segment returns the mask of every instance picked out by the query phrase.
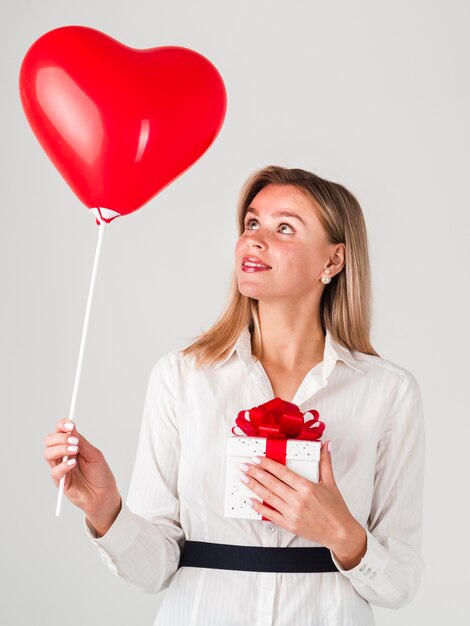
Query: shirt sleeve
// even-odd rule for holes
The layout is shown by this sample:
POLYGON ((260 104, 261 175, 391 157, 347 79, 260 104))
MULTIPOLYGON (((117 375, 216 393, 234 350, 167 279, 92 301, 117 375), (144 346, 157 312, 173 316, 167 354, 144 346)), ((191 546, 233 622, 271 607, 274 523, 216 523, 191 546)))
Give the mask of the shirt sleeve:
POLYGON ((367 538, 366 553, 358 564, 350 570, 343 570, 330 550, 333 561, 343 575, 349 578, 356 591, 371 604, 389 608, 398 608, 408 603, 415 597, 423 571, 426 566, 420 555, 422 531, 423 491, 424 482, 425 444, 424 418, 421 393, 417 381, 407 370, 400 384, 398 392, 378 443, 372 504, 366 530, 367 538))
POLYGON ((85 516, 84 523, 86 534, 97 547, 105 564, 112 572, 147 592, 155 593, 167 587, 178 568, 181 548, 184 542, 184 536, 179 519, 179 502, 177 494, 177 485, 180 450, 180 441, 177 423, 175 382, 170 353, 160 358, 151 371, 146 394, 137 451, 126 502, 122 501, 122 507, 117 517, 105 535, 99 538, 85 516))

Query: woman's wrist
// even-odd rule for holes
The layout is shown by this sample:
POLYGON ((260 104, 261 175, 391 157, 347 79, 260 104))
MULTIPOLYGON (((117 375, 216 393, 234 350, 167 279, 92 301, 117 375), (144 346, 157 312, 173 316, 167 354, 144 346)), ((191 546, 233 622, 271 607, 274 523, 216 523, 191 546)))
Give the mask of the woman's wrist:
POLYGON ((120 494, 117 493, 111 504, 105 507, 101 507, 98 512, 86 512, 86 519, 93 528, 98 536, 101 537, 105 535, 113 524, 120 512, 122 507, 122 500, 120 494))
POLYGON ((331 549, 335 557, 342 569, 347 570, 351 569, 359 563, 365 554, 367 549, 367 535, 365 530, 359 522, 354 519, 350 526, 343 532, 341 540, 331 549))

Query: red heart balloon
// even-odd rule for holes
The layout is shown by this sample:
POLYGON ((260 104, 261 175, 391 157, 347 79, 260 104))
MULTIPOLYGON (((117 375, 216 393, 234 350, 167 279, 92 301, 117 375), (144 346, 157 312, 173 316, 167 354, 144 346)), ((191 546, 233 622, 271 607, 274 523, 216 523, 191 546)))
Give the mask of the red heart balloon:
POLYGON ((213 64, 200 54, 187 48, 169 46, 147 49, 130 48, 101 32, 91 28, 79 26, 65 26, 50 31, 42 36, 30 47, 22 63, 19 80, 21 101, 30 126, 47 155, 79 199, 104 221, 109 222, 116 217, 134 212, 194 163, 208 148, 216 137, 223 123, 226 110, 226 92, 222 78, 213 64))

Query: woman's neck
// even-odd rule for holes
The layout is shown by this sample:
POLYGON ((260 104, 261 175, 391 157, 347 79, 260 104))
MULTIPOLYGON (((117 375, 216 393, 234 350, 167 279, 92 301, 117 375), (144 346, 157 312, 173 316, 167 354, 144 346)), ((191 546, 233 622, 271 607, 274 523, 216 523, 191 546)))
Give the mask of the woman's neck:
MULTIPOLYGON (((308 367, 321 361, 323 357, 325 342, 325 337, 318 312, 316 316, 294 315, 292 311, 260 307, 259 312, 262 352, 262 362, 277 368, 289 370, 308 367)), ((256 325, 253 332, 257 332, 256 325)), ((255 341, 252 337, 252 346, 255 341)))

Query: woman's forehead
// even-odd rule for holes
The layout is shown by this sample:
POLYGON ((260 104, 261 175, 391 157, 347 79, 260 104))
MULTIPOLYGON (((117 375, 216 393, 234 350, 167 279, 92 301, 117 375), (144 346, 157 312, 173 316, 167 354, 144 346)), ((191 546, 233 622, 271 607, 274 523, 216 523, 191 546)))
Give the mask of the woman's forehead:
POLYGON ((316 212, 314 209, 313 203, 302 190, 293 185, 269 184, 259 191, 248 206, 246 211, 258 216, 269 217, 290 217, 295 214, 305 223, 316 218, 316 212))

